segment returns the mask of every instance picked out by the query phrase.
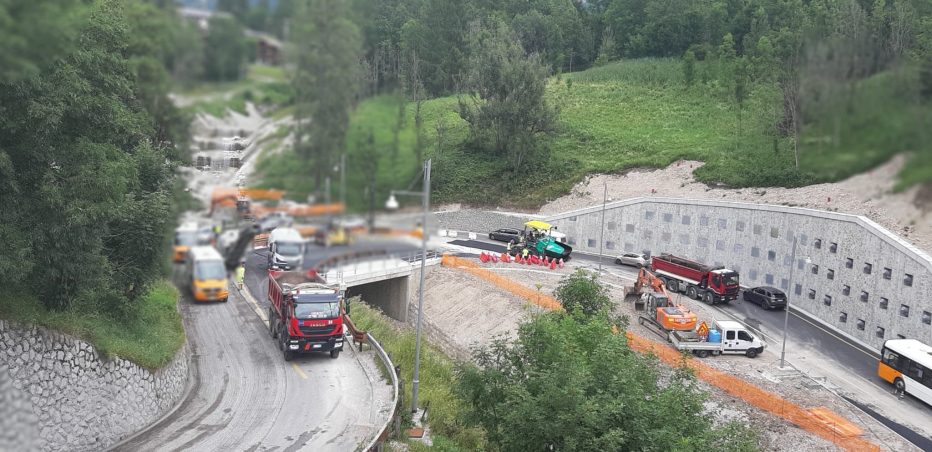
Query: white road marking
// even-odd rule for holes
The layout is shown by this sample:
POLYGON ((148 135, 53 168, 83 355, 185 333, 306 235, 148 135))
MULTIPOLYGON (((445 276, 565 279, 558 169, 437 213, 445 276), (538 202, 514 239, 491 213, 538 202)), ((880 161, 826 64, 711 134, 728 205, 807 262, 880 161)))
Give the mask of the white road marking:
POLYGON ((257 315, 264 323, 268 323, 268 318, 259 306, 257 301, 255 299, 251 294, 245 284, 242 289, 238 289, 240 293, 243 297, 252 307, 254 311, 257 315))
POLYGON ((293 368, 298 374, 302 379, 308 379, 308 377, 301 369, 296 363, 292 363, 293 368))

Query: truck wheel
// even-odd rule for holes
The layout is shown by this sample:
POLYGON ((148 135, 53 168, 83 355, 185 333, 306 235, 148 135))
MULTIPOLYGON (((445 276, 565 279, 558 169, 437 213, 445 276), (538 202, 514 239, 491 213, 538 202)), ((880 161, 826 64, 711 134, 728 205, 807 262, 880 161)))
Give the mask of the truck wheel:
POLYGON ((288 350, 284 350, 283 353, 283 357, 285 361, 291 361, 293 358, 293 354, 292 352, 288 350))
POLYGON ((687 297, 694 300, 698 298, 698 292, 696 287, 694 286, 688 286, 686 292, 687 297))
POLYGON ((709 355, 710 354, 708 350, 697 350, 696 352, 696 356, 698 356, 700 358, 707 358, 709 355))
POLYGON ((666 282, 666 287, 668 291, 673 292, 678 292, 678 285, 676 280, 671 279, 666 282))
POLYGON ((277 339, 277 332, 274 326, 274 319, 273 312, 271 308, 269 308, 268 313, 268 323, 269 333, 270 335, 273 339, 277 339))
POLYGON ((337 349, 335 350, 331 350, 330 353, 330 357, 333 359, 335 359, 339 357, 341 350, 337 349))
POLYGON ((749 358, 755 358, 757 355, 757 350, 755 349, 748 349, 746 352, 746 356, 749 358))
POLYGON ((714 301, 713 297, 710 293, 706 292, 703 296, 703 300, 706 304, 713 305, 714 301))

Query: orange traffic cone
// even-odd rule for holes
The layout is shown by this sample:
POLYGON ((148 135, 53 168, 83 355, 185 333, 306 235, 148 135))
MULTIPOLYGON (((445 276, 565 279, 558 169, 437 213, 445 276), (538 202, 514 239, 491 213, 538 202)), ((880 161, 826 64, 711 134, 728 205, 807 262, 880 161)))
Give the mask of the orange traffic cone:
POLYGON ((485 252, 482 252, 480 255, 480 261, 484 263, 487 263, 489 259, 485 252))
POLYGON ((500 261, 504 263, 509 263, 510 260, 508 255, 506 253, 502 253, 500 257, 500 261))
POLYGON ((557 264, 556 265, 556 260, 552 260, 554 261, 551 261, 550 266, 549 265, 550 270, 554 270, 555 269, 557 264))

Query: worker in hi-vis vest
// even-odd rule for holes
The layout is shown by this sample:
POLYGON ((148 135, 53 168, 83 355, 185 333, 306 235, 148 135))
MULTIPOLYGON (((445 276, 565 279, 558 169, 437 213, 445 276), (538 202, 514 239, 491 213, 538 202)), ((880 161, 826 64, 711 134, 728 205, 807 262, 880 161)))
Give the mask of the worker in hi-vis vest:
POLYGON ((242 260, 240 264, 236 269, 235 277, 238 289, 242 289, 244 281, 245 269, 245 260, 242 260))

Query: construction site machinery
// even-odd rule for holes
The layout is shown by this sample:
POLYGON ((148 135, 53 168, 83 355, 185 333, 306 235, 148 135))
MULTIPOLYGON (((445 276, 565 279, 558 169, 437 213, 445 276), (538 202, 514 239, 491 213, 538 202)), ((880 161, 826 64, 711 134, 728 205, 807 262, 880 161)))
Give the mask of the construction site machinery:
POLYGON ((739 276, 738 272, 719 266, 712 266, 670 254, 664 253, 659 256, 653 257, 651 261, 651 269, 657 276, 663 280, 668 291, 672 293, 680 292, 686 294, 690 298, 703 301, 708 304, 727 303, 737 298, 739 291, 739 276))
POLYGON ((337 358, 342 350, 344 342, 343 317, 345 313, 344 292, 341 287, 329 284, 313 270, 306 272, 293 271, 287 272, 271 270, 269 274, 268 298, 270 305, 268 313, 268 326, 270 334, 277 341, 285 361, 290 361, 296 353, 329 352, 332 358, 337 358))
POLYGON ((689 351, 700 358, 704 358, 710 355, 716 356, 722 354, 742 354, 753 359, 764 351, 766 344, 754 335, 746 326, 739 322, 730 320, 718 320, 713 323, 712 329, 707 329, 704 322, 697 331, 670 331, 667 338, 675 348, 682 351, 689 351))
POLYGON ((351 245, 353 242, 353 236, 349 229, 341 225, 332 222, 328 227, 317 229, 314 235, 316 243, 327 247, 335 245, 351 245))
POLYGON ((258 226, 254 224, 249 224, 240 229, 235 242, 228 246, 221 249, 223 253, 225 266, 228 271, 233 271, 238 267, 245 254, 247 248, 252 243, 255 236, 260 232, 258 226))
MULTIPOLYGON (((525 228, 522 234, 523 242, 523 246, 528 248, 529 251, 539 256, 567 260, 569 259, 572 249, 568 244, 558 241, 553 235, 554 226, 548 223, 536 220, 525 222, 525 228)), ((520 247, 514 251, 520 252, 520 247)))
POLYGON ((638 322, 642 325, 653 327, 659 335, 665 337, 669 331, 690 331, 696 328, 697 316, 683 305, 674 305, 670 299, 661 280, 643 267, 639 272, 634 285, 625 288, 625 300, 634 303, 636 311, 640 312, 638 322))

